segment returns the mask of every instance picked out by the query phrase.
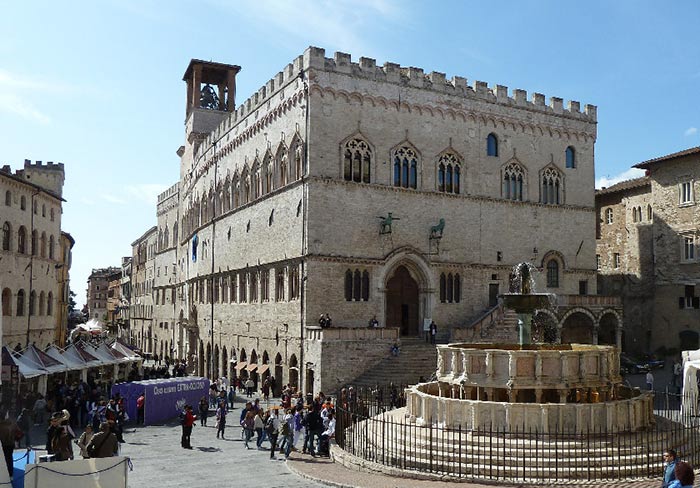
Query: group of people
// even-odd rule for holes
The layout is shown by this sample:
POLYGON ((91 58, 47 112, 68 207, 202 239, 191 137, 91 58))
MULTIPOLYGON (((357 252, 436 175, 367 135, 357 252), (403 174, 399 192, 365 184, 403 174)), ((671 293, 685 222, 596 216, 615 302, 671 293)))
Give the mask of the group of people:
POLYGON ((323 328, 330 328, 332 325, 332 320, 329 314, 327 312, 325 315, 323 314, 320 315, 319 322, 318 322, 320 327, 323 328))
POLYGON ((663 479, 661 488, 692 488, 694 481, 694 472, 692 467, 689 463, 679 460, 676 451, 672 449, 668 449, 663 454, 664 462, 663 479))

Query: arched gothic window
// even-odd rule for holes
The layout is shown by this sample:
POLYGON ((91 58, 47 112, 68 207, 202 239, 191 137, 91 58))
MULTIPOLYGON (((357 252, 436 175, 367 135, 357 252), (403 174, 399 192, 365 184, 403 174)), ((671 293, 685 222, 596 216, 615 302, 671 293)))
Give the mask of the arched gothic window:
POLYGON ((26 210, 26 198, 23 194, 20 198, 20 206, 21 210, 26 210))
POLYGON ((22 289, 20 289, 17 294, 16 316, 24 316, 25 310, 25 291, 22 289))
POLYGON ((440 301, 443 303, 459 303, 461 300, 461 278, 459 274, 447 273, 449 274, 442 273, 440 276, 440 301))
POLYGON ((2 316, 11 316, 11 302, 12 294, 10 288, 5 288, 2 292, 2 316))
POLYGON ((29 315, 33 317, 36 313, 36 293, 35 291, 31 291, 29 299, 29 315))
POLYGON ((608 224, 612 224, 613 222, 613 212, 612 208, 608 208, 605 213, 606 217, 606 223, 608 224))
POLYGON ((5 221, 3 225, 2 242, 2 251, 11 251, 11 225, 9 222, 5 221))
POLYGON ((647 206, 647 220, 651 222, 653 219, 653 212, 652 207, 649 203, 647 206))
POLYGON ((52 292, 49 292, 47 297, 46 308, 47 315, 49 316, 53 315, 53 296, 52 292))
MULTIPOLYGON (((301 179, 305 172, 304 155, 304 145, 301 140, 297 140, 292 146, 294 150, 294 157, 295 179, 301 179)), ((363 169, 363 174, 367 173, 367 178, 366 183, 370 182, 370 168, 369 161, 371 158, 371 156, 368 160, 368 162, 366 170, 363 169)))
POLYGON ((40 294, 39 297, 39 316, 44 316, 45 314, 45 304, 46 296, 43 290, 40 294))
POLYGON ((643 220, 643 215, 641 206, 638 206, 637 209, 637 213, 639 222, 642 222, 643 220))
POLYGON ((346 301, 369 301, 369 271, 356 269, 354 270, 348 269, 345 273, 344 285, 345 297, 346 301))
POLYGON ((561 204, 561 183, 562 179, 560 173, 555 169, 550 167, 545 169, 542 174, 541 181, 541 203, 548 204, 561 204))
POLYGON ((498 157, 498 141, 497 137, 494 133, 490 133, 487 137, 487 156, 491 156, 498 157))
POLYGON ((55 219, 55 214, 53 206, 50 210, 50 220, 53 222, 55 219))
POLYGON ((12 195, 10 190, 7 190, 5 194, 5 205, 7 206, 11 206, 12 195))
POLYGON ((461 175, 459 158, 454 153, 446 153, 441 155, 438 161, 438 191, 442 192, 460 194, 460 179, 461 175))
POLYGON ((54 259, 54 253, 55 255, 54 248, 54 244, 55 244, 53 235, 51 235, 49 239, 49 259, 54 259))
POLYGON ((566 160, 566 168, 576 168, 575 153, 574 147, 571 146, 567 147, 565 152, 566 160))
POLYGON ((557 260, 551 259, 547 264, 546 269, 547 267, 547 287, 551 288, 555 288, 559 287, 559 264, 557 260))
POLYGON ((38 232, 39 231, 36 230, 32 231, 31 240, 31 255, 36 256, 37 252, 38 244, 38 232))
MULTIPOLYGON (((268 154, 263 162, 263 178, 262 193, 266 194, 274 190, 275 187, 274 182, 274 171, 272 163, 272 157, 268 154)), ((281 182, 282 185, 285 184, 281 182)))
POLYGON ((408 146, 402 146, 395 151, 393 160, 394 162, 394 178, 393 185, 399 187, 417 189, 417 163, 418 157, 414 149, 408 146))
POLYGON ((524 173, 522 167, 514 161, 506 166, 503 171, 503 181, 502 194, 505 199, 520 201, 523 201, 524 179, 524 173))
POLYGON ((343 172, 344 180, 358 182, 370 183, 371 179, 372 152, 367 142, 360 138, 354 138, 346 143, 343 152, 343 172))
POLYGON ((178 236, 178 222, 176 221, 173 225, 173 243, 174 245, 177 244, 178 236))
POLYGON ((47 257, 46 256, 46 247, 47 243, 46 238, 46 233, 42 231, 40 242, 40 256, 43 258, 47 257))
POLYGON ((352 301, 353 297, 352 288, 353 290, 353 273, 348 269, 345 273, 345 301, 352 301))
POLYGON ((18 244, 17 251, 22 254, 26 254, 27 253, 26 244, 26 231, 24 226, 20 226, 18 230, 18 244))

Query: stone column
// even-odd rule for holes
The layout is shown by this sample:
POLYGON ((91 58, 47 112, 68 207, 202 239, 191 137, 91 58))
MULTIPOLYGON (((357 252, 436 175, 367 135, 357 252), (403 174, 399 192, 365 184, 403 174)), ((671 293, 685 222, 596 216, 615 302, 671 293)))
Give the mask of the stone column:
POLYGON ((236 89, 235 80, 236 73, 233 71, 229 71, 227 74, 227 83, 228 97, 226 101, 226 110, 232 113, 235 109, 235 93, 236 89))
POLYGON ((619 325, 616 328, 616 344, 618 351, 622 351, 622 338, 623 328, 621 324, 617 324, 619 325))
POLYGON ((596 345, 598 345, 599 337, 599 331, 600 327, 599 323, 596 323, 593 328, 592 333, 592 343, 596 345))

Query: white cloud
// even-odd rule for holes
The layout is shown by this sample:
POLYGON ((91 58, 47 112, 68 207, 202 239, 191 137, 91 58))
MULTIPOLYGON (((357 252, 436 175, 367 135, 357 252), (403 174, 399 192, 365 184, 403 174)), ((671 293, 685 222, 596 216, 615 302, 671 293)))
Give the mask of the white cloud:
POLYGON ((608 176, 604 176, 596 179, 595 184, 595 188, 598 189, 605 187, 609 187, 620 182, 644 176, 645 171, 637 168, 631 168, 621 173, 612 177, 608 176))
POLYGON ((138 184, 134 185, 127 185, 125 188, 126 194, 142 202, 144 202, 152 206, 156 206, 158 195, 167 189, 168 185, 158 184, 138 184))
MULTIPOLYGON (((312 39, 315 45, 349 51, 363 55, 372 55, 366 34, 370 29, 370 25, 384 25, 399 22, 406 16, 406 11, 397 0, 308 0, 293 2, 286 0, 239 0, 233 8, 236 14, 242 14, 252 19, 255 24, 260 25, 264 35, 269 31, 283 32, 299 40, 312 39)), ((231 9, 232 4, 224 0, 210 0, 210 2, 225 10, 231 9)))
POLYGON ((124 205, 127 203, 125 200, 110 194, 101 194, 100 197, 110 203, 122 205, 124 205))
POLYGON ((0 87, 0 112, 6 112, 43 125, 48 125, 51 121, 50 117, 36 108, 24 98, 23 98, 16 94, 8 92, 2 93, 0 87))
POLYGON ((687 136, 692 136, 698 133, 698 128, 694 127, 691 127, 686 130, 685 129, 684 135, 687 136))

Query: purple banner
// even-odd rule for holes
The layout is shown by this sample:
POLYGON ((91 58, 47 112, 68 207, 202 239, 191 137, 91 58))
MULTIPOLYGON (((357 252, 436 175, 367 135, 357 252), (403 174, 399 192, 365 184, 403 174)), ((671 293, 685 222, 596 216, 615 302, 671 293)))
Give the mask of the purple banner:
POLYGON ((137 417, 136 401, 141 393, 145 393, 145 407, 144 424, 149 425, 163 423, 179 415, 186 403, 192 405, 195 411, 199 401, 203 395, 208 398, 209 380, 201 377, 186 377, 182 378, 159 379, 125 383, 114 385, 112 389, 112 395, 119 393, 125 400, 126 410, 130 418, 135 421, 137 417))

